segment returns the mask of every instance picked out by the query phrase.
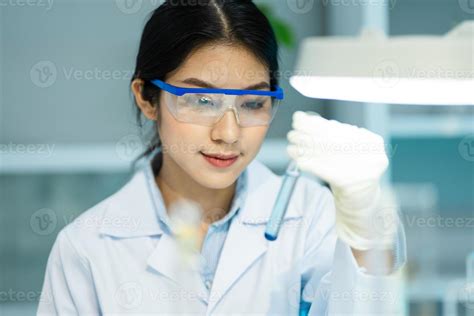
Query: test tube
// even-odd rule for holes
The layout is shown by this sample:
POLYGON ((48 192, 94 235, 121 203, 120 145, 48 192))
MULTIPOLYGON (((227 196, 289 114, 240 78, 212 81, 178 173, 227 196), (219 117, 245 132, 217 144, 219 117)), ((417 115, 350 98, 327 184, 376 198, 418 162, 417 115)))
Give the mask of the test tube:
POLYGON ((300 174, 295 161, 292 161, 288 166, 285 173, 282 184, 275 203, 270 217, 268 222, 266 226, 265 234, 265 238, 270 241, 273 241, 277 239, 279 231, 295 186, 297 180, 300 174))

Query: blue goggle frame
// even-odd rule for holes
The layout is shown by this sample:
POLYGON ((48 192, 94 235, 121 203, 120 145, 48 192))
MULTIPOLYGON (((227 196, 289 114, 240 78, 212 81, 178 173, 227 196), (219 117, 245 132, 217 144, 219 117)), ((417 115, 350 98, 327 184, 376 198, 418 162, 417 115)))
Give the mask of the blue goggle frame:
POLYGON ((277 86, 275 91, 250 90, 232 89, 219 89, 197 88, 187 88, 174 86, 160 80, 156 79, 151 81, 154 85, 168 92, 177 96, 181 96, 185 94, 192 93, 206 93, 215 94, 238 95, 258 95, 274 97, 279 100, 282 100, 284 97, 284 93, 281 87, 277 86))

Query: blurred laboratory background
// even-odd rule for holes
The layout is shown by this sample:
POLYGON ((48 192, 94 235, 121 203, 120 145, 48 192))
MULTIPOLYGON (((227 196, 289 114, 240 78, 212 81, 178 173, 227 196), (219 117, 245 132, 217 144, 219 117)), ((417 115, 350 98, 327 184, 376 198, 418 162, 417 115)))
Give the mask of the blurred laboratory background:
MULTIPOLYGON (((130 176, 130 161, 139 155, 148 138, 137 126, 129 86, 141 32, 148 14, 163 1, 155 0, 52 0, 32 1, 11 0, 0 3, 0 315, 31 315, 35 313, 49 252, 58 232, 80 214, 118 190, 130 176)), ((303 96, 288 84, 297 58, 299 43, 308 36, 358 35, 363 27, 374 23, 381 26, 390 35, 418 34, 443 35, 463 21, 474 19, 474 3, 470 0, 255 0, 277 26, 281 49, 281 85, 286 93, 286 98, 277 115, 258 158, 278 173, 282 173, 288 162, 285 137, 291 126, 291 114, 297 110, 315 111, 327 118, 366 127, 384 135, 389 146, 390 177, 399 198, 408 244, 408 260, 406 268, 407 315, 467 315, 474 312, 474 306, 460 298, 458 288, 466 279, 466 258, 474 249, 474 107, 460 106, 380 105, 312 99, 303 96), (368 10, 369 5, 376 2, 383 5, 383 10, 368 10)))

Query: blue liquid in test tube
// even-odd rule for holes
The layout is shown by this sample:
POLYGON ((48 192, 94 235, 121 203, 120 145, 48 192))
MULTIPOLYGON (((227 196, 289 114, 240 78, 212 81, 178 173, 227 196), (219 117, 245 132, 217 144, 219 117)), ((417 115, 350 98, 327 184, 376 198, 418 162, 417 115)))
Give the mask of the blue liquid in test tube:
POLYGON ((291 197, 297 180, 300 174, 300 173, 297 167, 296 162, 292 161, 287 168, 284 176, 283 181, 274 206, 269 220, 266 227, 265 234, 265 238, 270 241, 276 240, 284 217, 291 197))

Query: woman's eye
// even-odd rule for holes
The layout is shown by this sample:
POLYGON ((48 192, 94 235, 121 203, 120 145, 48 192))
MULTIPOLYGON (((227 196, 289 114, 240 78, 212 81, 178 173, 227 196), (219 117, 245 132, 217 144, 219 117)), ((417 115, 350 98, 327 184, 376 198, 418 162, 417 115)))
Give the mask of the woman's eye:
POLYGON ((202 95, 196 95, 192 96, 189 96, 187 99, 187 103, 192 106, 205 107, 210 107, 215 105, 215 104, 214 100, 210 97, 202 95))
POLYGON ((263 102, 256 101, 253 101, 249 102, 245 102, 242 106, 247 109, 251 110, 255 110, 260 109, 263 107, 263 102))
POLYGON ((198 99, 198 103, 201 105, 210 105, 212 104, 212 100, 209 98, 206 97, 202 97, 198 99))

